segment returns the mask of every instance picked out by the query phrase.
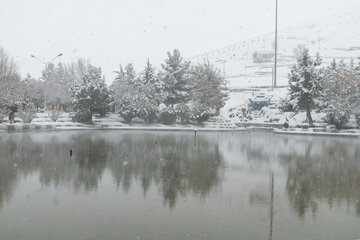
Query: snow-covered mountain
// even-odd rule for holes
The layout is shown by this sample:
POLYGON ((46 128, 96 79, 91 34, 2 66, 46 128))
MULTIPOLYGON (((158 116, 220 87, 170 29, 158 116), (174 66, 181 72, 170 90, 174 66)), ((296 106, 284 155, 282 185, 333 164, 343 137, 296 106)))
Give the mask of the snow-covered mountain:
MULTIPOLYGON (((314 55, 319 52, 323 60, 324 65, 328 64, 333 58, 338 59, 344 59, 347 63, 352 57, 356 63, 360 54, 360 17, 352 15, 347 15, 336 18, 328 19, 315 23, 305 23, 300 25, 278 30, 278 69, 277 86, 283 86, 287 85, 287 75, 291 69, 289 69, 296 61, 296 49, 299 45, 304 46, 310 49, 310 53, 314 55)), ((272 86, 272 75, 274 63, 274 33, 269 33, 243 41, 190 58, 191 61, 200 61, 207 59, 221 69, 225 68, 225 74, 231 88, 239 88, 268 86, 272 86)))

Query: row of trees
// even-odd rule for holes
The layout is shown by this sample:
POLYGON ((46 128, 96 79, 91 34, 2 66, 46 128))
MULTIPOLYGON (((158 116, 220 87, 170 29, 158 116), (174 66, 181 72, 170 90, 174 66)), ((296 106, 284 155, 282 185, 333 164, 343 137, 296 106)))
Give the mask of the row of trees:
POLYGON ((131 63, 116 71, 117 77, 108 89, 100 68, 93 66, 87 61, 82 59, 70 64, 59 63, 59 65, 47 64, 42 73, 42 80, 36 79, 28 75, 22 80, 15 63, 1 47, 0 52, 0 117, 9 116, 9 121, 13 121, 16 111, 25 122, 30 122, 35 112, 46 105, 59 106, 63 109, 73 108, 76 112, 75 120, 79 122, 91 123, 93 114, 97 113, 104 117, 109 110, 115 110, 127 123, 136 117, 143 119, 147 124, 157 121, 167 124, 173 124, 178 118, 183 123, 187 123, 191 120, 195 120, 199 123, 207 119, 211 113, 218 112, 223 105, 226 94, 226 84, 219 70, 215 69, 209 62, 193 65, 182 59, 179 51, 175 49, 172 53, 169 52, 161 71, 157 72, 148 59, 145 69, 137 75, 131 63))
POLYGON ((338 63, 335 59, 328 67, 321 67, 322 61, 318 53, 314 59, 309 55, 309 50, 305 48, 301 52, 297 60, 297 64, 293 66, 289 75, 289 84, 290 90, 285 100, 281 103, 280 108, 285 111, 306 111, 307 121, 311 127, 314 123, 310 111, 315 110, 321 111, 326 113, 325 122, 336 125, 337 128, 343 128, 348 121, 351 115, 355 115, 358 123, 360 122, 360 62, 356 67, 353 61, 346 65, 343 60, 338 63))
POLYGON ((147 123, 151 123, 157 120, 162 123, 167 124, 172 124, 178 119, 183 123, 187 123, 191 120, 196 121, 200 123, 208 119, 211 113, 216 113, 223 106, 226 95, 226 84, 224 79, 219 70, 206 61, 192 66, 190 62, 184 61, 176 48, 172 53, 168 52, 167 57, 161 66, 162 70, 157 73, 148 59, 144 69, 140 74, 136 74, 132 64, 128 64, 123 68, 121 65, 115 80, 110 87, 114 94, 114 103, 115 109, 125 121, 129 123, 133 118, 137 117, 142 119, 147 123))
POLYGON ((35 108, 31 96, 36 92, 31 89, 33 85, 32 82, 26 81, 22 81, 17 65, 13 59, 8 55, 2 47, 0 47, 0 121, 6 116, 10 117, 9 118, 10 122, 14 122, 15 113, 19 112, 20 117, 26 122, 29 122, 35 112, 35 108))

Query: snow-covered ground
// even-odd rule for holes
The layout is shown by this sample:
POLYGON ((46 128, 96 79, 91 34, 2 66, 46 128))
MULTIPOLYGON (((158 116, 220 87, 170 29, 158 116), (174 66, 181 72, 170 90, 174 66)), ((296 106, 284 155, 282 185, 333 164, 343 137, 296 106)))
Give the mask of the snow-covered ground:
MULTIPOLYGON (((319 52, 323 60, 323 64, 328 65, 334 59, 338 60, 343 59, 348 63, 352 57, 356 61, 360 54, 360 33, 354 29, 360 29, 360 21, 358 15, 349 15, 335 16, 331 19, 325 18, 318 22, 306 22, 297 26, 280 29, 278 33, 278 49, 277 82, 277 86, 286 86, 288 81, 287 75, 290 71, 290 67, 296 62, 296 49, 299 45, 307 47, 310 51, 311 56, 319 52)), ((268 87, 272 86, 272 78, 274 63, 274 33, 270 33, 248 39, 190 58, 191 61, 195 62, 207 59, 221 69, 225 67, 226 79, 229 83, 229 87, 235 89, 253 87, 268 87), (225 60, 225 65, 222 64, 225 60)))
MULTIPOLYGON (((260 126, 266 124, 267 126, 280 127, 285 123, 289 123, 289 127, 307 127, 305 112, 294 113, 290 112, 283 112, 278 109, 277 104, 287 95, 288 88, 284 87, 282 88, 277 88, 273 89, 269 88, 262 88, 251 90, 246 90, 238 92, 230 92, 229 98, 220 112, 220 117, 239 126, 260 126), (263 95, 270 99, 270 105, 264 107, 260 110, 251 110, 249 107, 249 100, 260 94, 263 95)), ((326 113, 313 111, 312 116, 315 126, 325 128, 326 124, 323 119, 326 113)), ((356 121, 353 115, 352 117, 347 125, 350 128, 356 128, 356 121)))

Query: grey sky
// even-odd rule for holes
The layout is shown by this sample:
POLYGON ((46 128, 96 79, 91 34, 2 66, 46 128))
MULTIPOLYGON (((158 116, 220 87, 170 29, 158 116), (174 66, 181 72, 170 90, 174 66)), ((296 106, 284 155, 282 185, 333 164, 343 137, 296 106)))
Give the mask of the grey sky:
MULTIPOLYGON (((158 68, 166 55, 167 51, 178 48, 185 57, 189 57, 236 42, 257 35, 274 31, 274 0, 122 0, 22 0, 0 0, 0 43, 6 50, 19 63, 20 71, 24 76, 27 72, 36 77, 40 76, 42 65, 30 57, 30 53, 47 60, 52 58, 59 52, 65 53, 58 61, 69 62, 80 57, 90 58, 92 63, 102 67, 108 83, 112 82, 114 75, 112 71, 117 70, 118 64, 134 63, 137 71, 141 71, 148 57, 158 68)), ((339 16, 360 8, 360 0, 279 0, 279 29, 304 22, 313 22, 320 18, 339 16)))

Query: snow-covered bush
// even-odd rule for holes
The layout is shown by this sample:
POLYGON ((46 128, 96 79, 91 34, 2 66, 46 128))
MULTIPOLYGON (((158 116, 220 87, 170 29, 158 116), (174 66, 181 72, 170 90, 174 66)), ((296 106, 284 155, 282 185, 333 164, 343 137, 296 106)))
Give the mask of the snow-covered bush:
POLYGON ((159 118, 160 122, 167 125, 171 125, 171 124, 175 123, 176 119, 176 113, 173 107, 169 106, 168 107, 164 106, 161 106, 160 109, 160 114, 159 118))
POLYGON ((289 96, 284 97, 286 98, 281 99, 281 100, 278 106, 279 109, 284 112, 296 112, 296 101, 290 99, 289 96))
POLYGON ((342 129, 348 122, 350 118, 350 114, 346 111, 339 111, 335 109, 333 109, 328 112, 324 120, 328 123, 331 124, 335 125, 337 129, 342 129))
POLYGON ((30 98, 26 97, 24 99, 19 107, 18 112, 19 116, 23 121, 25 123, 30 123, 35 115, 36 112, 36 108, 34 104, 33 103, 30 98))
POLYGON ((136 117, 138 114, 137 101, 137 97, 132 95, 124 95, 119 101, 116 108, 117 108, 119 115, 119 116, 123 118, 126 123, 130 123, 132 119, 136 117))
POLYGON ((185 124, 189 123, 190 117, 191 112, 190 109, 187 104, 183 103, 179 103, 181 104, 176 105, 175 110, 177 117, 180 118, 181 124, 185 124))
POLYGON ((204 105, 199 103, 195 103, 192 107, 191 115, 191 119, 195 121, 197 121, 198 124, 200 124, 203 122, 208 120, 210 116, 210 111, 208 107, 204 105))
POLYGON ((73 119, 74 122, 87 123, 92 123, 92 114, 89 108, 85 108, 81 109, 82 108, 78 108, 76 113, 73 119))
POLYGON ((153 123, 157 118, 157 114, 158 116, 159 109, 154 100, 153 101, 144 96, 144 97, 139 98, 137 101, 138 114, 139 118, 143 119, 146 123, 153 123))
POLYGON ((55 122, 56 122, 61 115, 61 111, 55 109, 53 110, 52 111, 50 115, 51 120, 55 122))

